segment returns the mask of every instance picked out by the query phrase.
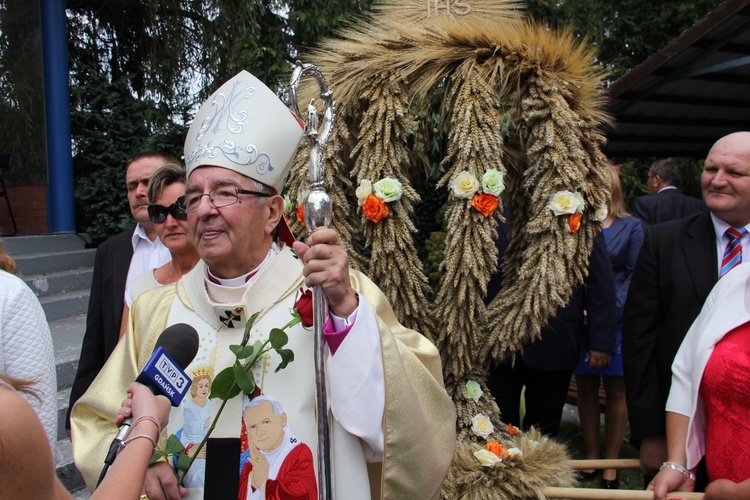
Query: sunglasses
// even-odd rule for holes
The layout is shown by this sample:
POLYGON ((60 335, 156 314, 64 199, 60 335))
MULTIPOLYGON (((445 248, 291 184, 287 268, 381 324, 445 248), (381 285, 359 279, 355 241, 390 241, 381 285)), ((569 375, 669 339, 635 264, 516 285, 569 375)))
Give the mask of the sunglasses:
POLYGON ((150 221, 155 224, 161 224, 166 222, 167 216, 171 214, 175 220, 187 220, 187 215, 184 208, 184 197, 179 197, 177 201, 168 207, 156 204, 152 204, 148 206, 148 213, 150 221))

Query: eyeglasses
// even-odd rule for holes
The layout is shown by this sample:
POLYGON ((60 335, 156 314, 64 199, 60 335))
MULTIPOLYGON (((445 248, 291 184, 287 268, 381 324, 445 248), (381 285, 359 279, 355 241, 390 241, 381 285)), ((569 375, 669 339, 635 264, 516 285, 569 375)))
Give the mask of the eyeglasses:
POLYGON ((177 199, 177 201, 168 207, 156 204, 152 204, 148 206, 148 212, 150 221, 155 224, 161 224, 167 221, 167 216, 171 214, 175 220, 187 220, 187 214, 184 208, 184 196, 177 199))
POLYGON ((234 187, 221 187, 206 193, 192 193, 185 196, 184 208, 187 214, 193 213, 198 210, 202 197, 207 196, 214 207, 220 208, 234 204, 238 202, 238 194, 252 195, 262 197, 269 197, 273 196, 272 194, 242 189, 234 187))

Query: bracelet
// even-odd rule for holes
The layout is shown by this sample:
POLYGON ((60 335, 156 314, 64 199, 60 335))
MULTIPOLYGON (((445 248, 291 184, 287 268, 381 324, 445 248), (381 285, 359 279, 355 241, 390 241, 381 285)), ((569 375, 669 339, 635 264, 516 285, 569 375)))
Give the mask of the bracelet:
POLYGON ((120 449, 124 449, 129 443, 139 438, 144 438, 148 440, 152 443, 153 447, 152 454, 156 449, 156 440, 150 436, 146 434, 142 434, 131 437, 129 437, 120 443, 120 449))
POLYGON ((157 436, 161 434, 161 430, 162 430, 160 423, 152 416, 148 415, 144 415, 139 417, 130 425, 130 429, 133 429, 139 423, 145 420, 147 420, 153 422, 157 427, 157 436))
POLYGON ((688 479, 694 481, 696 480, 696 475, 684 467, 674 462, 669 462, 669 461, 662 464, 659 469, 660 471, 666 467, 673 469, 679 472, 683 475, 688 479))

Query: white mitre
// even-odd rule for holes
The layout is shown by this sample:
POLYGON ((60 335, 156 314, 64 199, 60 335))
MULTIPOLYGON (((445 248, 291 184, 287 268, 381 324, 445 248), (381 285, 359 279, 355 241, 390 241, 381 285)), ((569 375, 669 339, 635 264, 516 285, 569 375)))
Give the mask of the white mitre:
POLYGON ((304 126, 284 103, 265 85, 250 73, 243 70, 220 87, 201 107, 190 126, 184 146, 184 154, 188 177, 193 170, 202 166, 216 166, 229 169, 274 188, 280 193, 291 166, 292 160, 304 130, 304 126))

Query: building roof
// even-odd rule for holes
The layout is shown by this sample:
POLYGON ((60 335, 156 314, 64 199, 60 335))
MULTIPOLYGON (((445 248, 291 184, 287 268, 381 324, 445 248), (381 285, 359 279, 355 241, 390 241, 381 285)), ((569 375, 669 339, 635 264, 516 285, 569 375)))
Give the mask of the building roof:
POLYGON ((669 44, 615 82, 608 90, 611 101, 609 111, 615 119, 614 126, 606 130, 608 141, 604 152, 611 157, 686 157, 705 158, 712 144, 719 138, 731 132, 750 129, 750 0, 729 0, 669 44))

